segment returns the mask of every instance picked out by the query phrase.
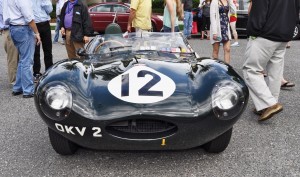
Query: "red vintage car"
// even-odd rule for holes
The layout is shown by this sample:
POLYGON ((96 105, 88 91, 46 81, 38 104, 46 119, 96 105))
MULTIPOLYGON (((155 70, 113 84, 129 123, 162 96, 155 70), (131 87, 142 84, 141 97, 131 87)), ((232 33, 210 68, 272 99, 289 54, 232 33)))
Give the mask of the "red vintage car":
MULTIPOLYGON (((126 32, 127 30, 127 25, 129 17, 130 9, 130 4, 126 3, 118 2, 109 2, 105 3, 100 3, 89 8, 89 13, 92 21, 93 27, 95 32, 103 33, 108 25, 113 22, 115 15, 117 16, 116 21, 120 26, 122 30, 122 32, 126 32)), ((152 31, 157 32, 161 30, 163 26, 162 16, 152 14, 151 20, 152 22, 152 31)))

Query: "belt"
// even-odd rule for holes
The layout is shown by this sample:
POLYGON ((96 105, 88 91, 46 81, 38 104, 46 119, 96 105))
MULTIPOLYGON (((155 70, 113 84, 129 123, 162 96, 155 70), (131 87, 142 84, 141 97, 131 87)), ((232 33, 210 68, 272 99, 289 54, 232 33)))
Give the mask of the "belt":
POLYGON ((49 23, 49 21, 47 21, 43 22, 35 23, 38 25, 43 25, 49 23))
POLYGON ((185 10, 183 11, 191 12, 193 10, 185 10))
POLYGON ((17 24, 17 25, 10 24, 10 26, 30 26, 28 25, 21 25, 17 24))

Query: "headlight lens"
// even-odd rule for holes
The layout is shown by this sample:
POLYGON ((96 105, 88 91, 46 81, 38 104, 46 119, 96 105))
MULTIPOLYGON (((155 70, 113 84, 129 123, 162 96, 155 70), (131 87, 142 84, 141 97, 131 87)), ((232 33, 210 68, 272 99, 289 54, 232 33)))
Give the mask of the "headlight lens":
POLYGON ((213 107, 218 107, 220 109, 224 110, 228 110, 232 108, 236 105, 238 101, 238 97, 237 93, 233 90, 225 87, 226 88, 220 88, 213 96, 213 107))
POLYGON ((243 92, 240 85, 232 81, 222 81, 215 86, 212 93, 212 108, 214 113, 217 117, 218 118, 222 120, 227 120, 232 119, 240 114, 244 107, 245 101, 244 93, 243 92))
POLYGON ((49 88, 48 89, 45 94, 45 100, 48 105, 53 109, 56 110, 60 110, 64 109, 71 103, 72 99, 71 94, 64 86, 60 85, 57 85, 49 88))

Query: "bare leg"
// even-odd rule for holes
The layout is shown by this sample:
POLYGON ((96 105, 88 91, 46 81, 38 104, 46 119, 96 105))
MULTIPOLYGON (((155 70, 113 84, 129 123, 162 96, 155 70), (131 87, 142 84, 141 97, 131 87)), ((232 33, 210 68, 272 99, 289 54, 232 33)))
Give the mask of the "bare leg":
POLYGON ((225 63, 230 64, 230 41, 227 41, 223 43, 224 55, 224 59, 225 63))
POLYGON ((207 35, 207 40, 210 40, 210 31, 208 30, 206 31, 207 35))
POLYGON ((219 49, 220 43, 219 42, 215 42, 213 45, 213 54, 212 55, 213 59, 218 59, 219 49))

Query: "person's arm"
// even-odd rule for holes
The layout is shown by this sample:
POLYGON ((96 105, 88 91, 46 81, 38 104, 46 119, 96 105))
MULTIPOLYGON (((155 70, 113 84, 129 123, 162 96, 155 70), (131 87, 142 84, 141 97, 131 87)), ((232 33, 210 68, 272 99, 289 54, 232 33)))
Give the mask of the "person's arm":
POLYGON ((65 36, 66 35, 65 32, 64 24, 65 12, 67 6, 67 2, 65 2, 61 10, 61 13, 59 19, 60 17, 60 24, 61 30, 60 28, 62 36, 65 36))
POLYGON ((90 37, 93 33, 92 23, 88 12, 88 8, 84 5, 84 7, 82 11, 83 16, 82 23, 83 21, 82 27, 83 25, 83 31, 84 37, 83 39, 84 43, 88 43, 89 41, 89 35, 90 37))
POLYGON ((127 31, 130 32, 131 32, 132 22, 136 15, 136 10, 132 8, 131 7, 130 12, 129 19, 128 20, 127 31))
POLYGON ((166 0, 166 5, 170 15, 171 28, 171 32, 174 32, 175 30, 175 19, 174 8, 173 1, 171 0, 166 0))
POLYGON ((248 14, 249 16, 252 6, 252 1, 249 2, 248 10, 248 14))
POLYGON ((216 19, 217 13, 220 13, 215 10, 218 9, 218 0, 212 0, 210 8, 210 16, 211 26, 210 31, 213 36, 213 39, 216 40, 217 36, 217 21, 216 19))
POLYGON ((47 14, 50 14, 53 10, 52 2, 49 0, 43 0, 41 3, 42 8, 44 9, 47 14))
POLYGON ((28 24, 33 31, 34 31, 35 37, 37 41, 36 43, 38 46, 41 42, 40 34, 39 33, 36 25, 33 19, 32 21, 28 23, 28 24))
POLYGON ((228 3, 229 1, 230 13, 232 14, 236 14, 237 9, 235 3, 234 4, 233 0, 229 0, 228 3))

